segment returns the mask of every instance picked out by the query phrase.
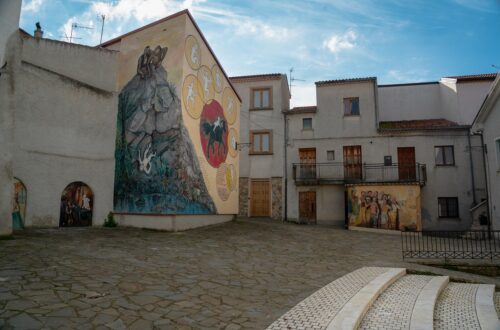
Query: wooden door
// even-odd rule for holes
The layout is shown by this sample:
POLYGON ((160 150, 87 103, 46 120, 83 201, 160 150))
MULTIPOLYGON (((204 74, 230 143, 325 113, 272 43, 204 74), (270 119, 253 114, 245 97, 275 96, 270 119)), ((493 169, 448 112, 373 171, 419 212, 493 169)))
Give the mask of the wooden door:
POLYGON ((316 179, 316 148, 300 148, 299 151, 299 157, 301 165, 300 166, 300 179, 316 179))
POLYGON ((316 223, 316 191, 308 191, 306 192, 299 192, 299 221, 306 220, 310 223, 316 223))
POLYGON ((269 180, 251 180, 251 217, 270 217, 270 184, 269 180))
POLYGON ((361 146, 357 145, 358 146, 343 146, 343 151, 344 175, 346 179, 362 179, 362 159, 361 146))
POLYGON ((416 170, 415 151, 415 147, 399 147, 398 150, 398 163, 399 181, 411 181, 416 179, 416 170))

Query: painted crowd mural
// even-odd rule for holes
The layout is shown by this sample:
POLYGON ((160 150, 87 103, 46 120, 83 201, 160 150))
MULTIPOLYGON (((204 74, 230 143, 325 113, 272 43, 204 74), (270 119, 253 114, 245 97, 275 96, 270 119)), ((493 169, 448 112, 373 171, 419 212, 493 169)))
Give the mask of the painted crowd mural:
POLYGON ((91 226, 92 222, 93 197, 93 193, 89 186, 82 182, 73 182, 66 187, 63 192, 61 197, 60 212, 60 218, 59 223, 60 227, 68 227, 91 226))
POLYGON ((26 211, 27 193, 26 187, 24 185, 18 178, 14 178, 14 189, 13 208, 12 212, 13 230, 18 230, 24 227, 26 211))
POLYGON ((349 226, 409 231, 421 230, 420 187, 416 186, 351 186, 347 188, 347 207, 349 226))
POLYGON ((232 90, 226 91, 228 84, 220 68, 206 59, 206 52, 195 36, 189 34, 182 43, 177 42, 179 35, 185 32, 174 25, 163 41, 156 33, 128 46, 137 54, 134 61, 132 55, 127 57, 125 65, 136 66, 136 73, 124 83, 119 95, 117 128, 114 206, 115 212, 146 214, 214 214, 224 212, 224 202, 237 188, 233 163, 227 164, 228 158, 236 160, 238 135, 234 126, 239 108, 239 101, 232 90), (229 174, 223 181, 224 190, 219 187, 216 172, 222 165, 229 174))

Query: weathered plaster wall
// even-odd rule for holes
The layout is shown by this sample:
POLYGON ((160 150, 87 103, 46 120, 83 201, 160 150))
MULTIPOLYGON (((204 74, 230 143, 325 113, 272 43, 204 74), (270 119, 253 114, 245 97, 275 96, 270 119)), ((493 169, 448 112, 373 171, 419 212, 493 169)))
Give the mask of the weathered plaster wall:
POLYGON ((19 23, 22 1, 20 0, 4 0, 0 2, 0 67, 4 66, 5 58, 4 59, 5 53, 6 45, 10 36, 17 30, 19 29, 19 23))
POLYGON ((107 213, 112 210, 116 105, 115 78, 117 57, 115 52, 42 39, 22 38, 17 37, 23 48, 15 54, 18 59, 13 75, 14 79, 15 116, 13 166, 13 174, 25 183, 27 194, 26 226, 59 226, 61 194, 66 186, 74 181, 82 181, 90 186, 94 194, 93 225, 101 225, 107 213))

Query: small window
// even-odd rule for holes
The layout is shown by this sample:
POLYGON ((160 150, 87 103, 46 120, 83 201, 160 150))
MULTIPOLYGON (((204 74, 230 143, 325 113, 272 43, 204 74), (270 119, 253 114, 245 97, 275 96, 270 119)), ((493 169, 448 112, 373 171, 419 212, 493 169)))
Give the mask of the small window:
POLYGON ((454 147, 452 146, 436 146, 435 149, 435 164, 441 166, 450 166, 455 164, 454 155, 454 147))
POLYGON ((327 159, 328 161, 332 161, 335 160, 335 155, 334 150, 328 150, 327 153, 327 159))
POLYGON ((458 198, 456 197, 439 197, 438 200, 438 213, 440 218, 458 218, 459 216, 458 205, 458 198))
POLYGON ((272 153, 272 131, 250 131, 252 144, 250 151, 251 154, 268 154, 272 153))
POLYGON ((384 156, 384 166, 391 166, 392 164, 392 156, 388 155, 390 156, 384 156))
POLYGON ((303 118, 303 129, 306 130, 311 130, 312 128, 312 118, 303 118))
POLYGON ((359 106, 359 98, 357 97, 353 97, 349 98, 344 98, 343 103, 344 101, 344 116, 358 116, 360 115, 359 106))
POLYGON ((496 150, 496 154, 497 170, 499 170, 500 172, 500 138, 498 138, 495 140, 496 150))
POLYGON ((272 99, 272 97, 271 88, 254 88, 253 90, 252 88, 251 100, 251 104, 252 104, 251 108, 256 110, 261 109, 271 109, 272 99))

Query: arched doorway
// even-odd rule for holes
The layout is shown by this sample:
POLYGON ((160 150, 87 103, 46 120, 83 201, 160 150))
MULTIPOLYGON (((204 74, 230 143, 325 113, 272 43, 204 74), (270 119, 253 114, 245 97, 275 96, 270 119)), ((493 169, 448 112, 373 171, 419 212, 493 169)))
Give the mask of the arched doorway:
POLYGON ((12 230, 19 230, 24 228, 25 217, 26 213, 27 191, 25 186, 22 181, 17 178, 14 178, 14 193, 12 215, 12 230))
POLYGON ((59 227, 70 227, 91 226, 92 222, 93 193, 89 186, 82 182, 72 182, 64 190, 61 197, 59 227))

